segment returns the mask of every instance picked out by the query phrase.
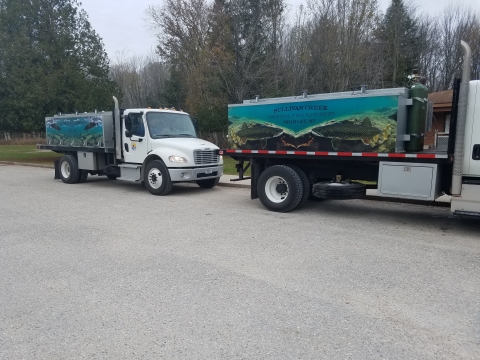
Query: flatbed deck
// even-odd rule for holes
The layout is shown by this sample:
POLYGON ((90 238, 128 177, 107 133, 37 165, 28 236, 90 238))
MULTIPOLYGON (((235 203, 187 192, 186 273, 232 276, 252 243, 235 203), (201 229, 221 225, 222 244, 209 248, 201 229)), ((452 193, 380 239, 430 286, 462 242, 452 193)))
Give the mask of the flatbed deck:
POLYGON ((98 147, 76 146, 51 145, 42 144, 38 144, 36 145, 37 149, 46 150, 50 150, 56 152, 61 152, 61 153, 65 152, 80 151, 86 152, 109 153, 115 153, 115 149, 113 148, 98 147))
POLYGON ((430 150, 417 153, 388 153, 366 152, 337 152, 315 151, 298 151, 276 150, 243 150, 225 149, 220 151, 221 154, 234 157, 263 157, 266 155, 274 157, 283 157, 309 159, 318 159, 322 158, 326 159, 330 158, 341 159, 364 158, 370 160, 378 159, 379 162, 385 159, 407 159, 430 160, 434 160, 448 163, 452 162, 452 158, 448 155, 446 151, 436 151, 430 150))

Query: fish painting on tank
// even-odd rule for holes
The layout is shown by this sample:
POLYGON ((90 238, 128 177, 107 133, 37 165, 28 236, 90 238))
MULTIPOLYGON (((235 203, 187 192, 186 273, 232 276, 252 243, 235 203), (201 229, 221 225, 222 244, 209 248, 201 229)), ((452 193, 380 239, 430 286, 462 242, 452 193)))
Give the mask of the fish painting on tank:
POLYGON ((94 146, 99 147, 104 146, 103 131, 103 121, 101 116, 97 115, 87 115, 79 116, 55 117, 46 118, 46 136, 47 144, 52 145, 90 146, 94 146))
POLYGON ((319 100, 284 102, 276 101, 269 103, 230 105, 228 111, 228 131, 229 147, 233 149, 256 150, 264 149, 273 150, 335 151, 386 152, 394 152, 396 139, 398 104, 398 96, 390 95, 386 96, 358 97, 333 98, 324 100, 319 100))

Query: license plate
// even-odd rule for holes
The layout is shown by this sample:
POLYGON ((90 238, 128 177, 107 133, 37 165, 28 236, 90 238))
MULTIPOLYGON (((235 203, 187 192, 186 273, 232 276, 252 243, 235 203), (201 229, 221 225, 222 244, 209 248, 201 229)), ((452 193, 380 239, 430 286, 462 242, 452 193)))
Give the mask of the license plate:
POLYGON ((205 174, 211 174, 213 172, 212 169, 206 169, 205 172, 205 174))

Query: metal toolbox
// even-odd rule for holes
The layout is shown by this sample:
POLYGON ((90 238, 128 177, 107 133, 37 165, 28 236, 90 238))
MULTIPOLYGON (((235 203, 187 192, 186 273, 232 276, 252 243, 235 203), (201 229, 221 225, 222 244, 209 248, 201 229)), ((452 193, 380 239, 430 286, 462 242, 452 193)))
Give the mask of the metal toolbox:
POLYGON ((399 198, 423 200, 428 201, 433 201, 440 196, 439 189, 440 188, 438 166, 438 164, 397 162, 380 162, 378 181, 378 187, 377 192, 379 196, 399 198))

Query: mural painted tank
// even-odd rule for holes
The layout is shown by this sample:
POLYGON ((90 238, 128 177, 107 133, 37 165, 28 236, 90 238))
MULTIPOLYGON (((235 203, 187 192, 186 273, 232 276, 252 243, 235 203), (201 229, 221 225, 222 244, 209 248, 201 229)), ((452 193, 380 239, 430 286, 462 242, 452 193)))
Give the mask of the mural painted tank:
POLYGON ((257 103, 237 105, 230 105, 228 111, 228 120, 229 148, 245 150, 261 150, 336 151, 369 152, 396 152, 397 124, 399 108, 399 95, 390 95, 388 96, 364 96, 337 98, 330 98, 319 100, 301 100, 281 102, 281 99, 266 99, 264 103, 257 103))
POLYGON ((85 147, 109 147, 105 140, 105 119, 106 115, 98 114, 86 114, 84 115, 70 115, 51 117, 46 117, 46 139, 48 145, 80 146, 85 147))

